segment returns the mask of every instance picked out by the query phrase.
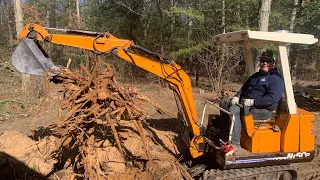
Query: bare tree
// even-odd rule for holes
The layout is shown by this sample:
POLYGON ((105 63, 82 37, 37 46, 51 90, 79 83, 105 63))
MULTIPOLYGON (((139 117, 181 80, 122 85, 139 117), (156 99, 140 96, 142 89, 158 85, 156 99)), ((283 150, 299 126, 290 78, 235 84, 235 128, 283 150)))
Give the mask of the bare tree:
POLYGON ((68 3, 69 8, 68 6, 69 10, 68 8, 69 14, 69 22, 72 22, 72 2, 71 1, 73 0, 69 0, 68 3))
POLYGON ((226 29, 225 19, 226 19, 225 3, 225 0, 222 0, 222 21, 221 25, 223 29, 223 33, 225 33, 226 29))
POLYGON ((17 33, 17 37, 18 37, 20 32, 23 27, 23 15, 21 5, 21 1, 19 0, 15 0, 14 3, 15 17, 16 29, 17 33))
POLYGON ((292 32, 293 32, 294 27, 295 23, 295 22, 297 11, 299 4, 299 0, 294 0, 294 6, 292 10, 291 16, 290 27, 289 31, 292 32))
MULTIPOLYGON (((272 0, 262 0, 261 5, 259 16, 259 31, 268 31, 269 23, 269 17, 270 13, 271 5, 272 0)), ((259 69, 259 61, 256 61, 255 64, 255 71, 258 71, 259 69)), ((262 49, 260 53, 262 53, 263 50, 262 49)))
POLYGON ((77 13, 77 17, 78 27, 80 27, 81 20, 80 17, 80 9, 79 0, 76 0, 76 5, 77 13))
POLYGON ((271 1, 273 0, 262 0, 262 1, 259 17, 259 31, 268 31, 269 21, 270 10, 271 6, 271 1))
MULTIPOLYGON (((218 85, 215 86, 216 90, 221 91, 222 85, 222 79, 223 71, 222 73, 223 67, 227 64, 228 60, 228 57, 226 55, 228 54, 226 44, 222 44, 221 51, 220 60, 219 60, 221 63, 221 68, 218 68, 218 72, 217 77, 218 81, 218 85)), ((226 12, 225 8, 226 8, 225 4, 225 0, 222 0, 222 6, 221 10, 222 14, 222 20, 221 25, 223 29, 223 33, 227 32, 226 31, 226 21, 225 23, 226 17, 226 12)))
MULTIPOLYGON (((293 0, 294 2, 294 6, 292 10, 289 31, 290 32, 292 33, 294 28, 296 16, 297 14, 297 10, 299 6, 299 0, 293 0)), ((294 85, 296 84, 296 80, 297 64, 297 59, 298 58, 294 57, 290 60, 292 60, 291 63, 292 67, 291 65, 292 84, 294 85)), ((288 47, 288 55, 289 57, 290 49, 294 48, 290 45, 288 47)), ((300 4, 301 6, 301 3, 300 4)))
POLYGON ((0 2, 0 23, 1 27, 4 27, 4 22, 5 12, 5 8, 6 10, 5 6, 3 7, 2 8, 3 3, 2 0, 0 2))
POLYGON ((197 57, 206 70, 208 77, 209 82, 212 89, 217 92, 221 92, 223 84, 223 82, 228 82, 226 81, 230 80, 235 78, 230 76, 234 75, 234 72, 238 66, 240 61, 243 60, 243 56, 239 54, 241 54, 242 50, 241 45, 229 45, 225 44, 225 46, 219 46, 214 43, 210 44, 210 45, 203 48, 203 52, 197 53, 197 57), (223 51, 224 48, 224 53, 223 51))
POLYGON ((9 40, 8 44, 10 48, 11 49, 13 41, 13 36, 10 23, 11 22, 10 17, 10 1, 8 0, 4 0, 5 12, 5 17, 7 22, 8 34, 8 42, 9 40))
MULTIPOLYGON (((16 35, 17 39, 19 38, 19 34, 23 27, 23 15, 21 5, 21 1, 19 0, 14 0, 14 11, 15 17, 16 31, 16 35)), ((22 82, 22 92, 27 93, 30 82, 30 75, 26 74, 21 74, 22 82)))

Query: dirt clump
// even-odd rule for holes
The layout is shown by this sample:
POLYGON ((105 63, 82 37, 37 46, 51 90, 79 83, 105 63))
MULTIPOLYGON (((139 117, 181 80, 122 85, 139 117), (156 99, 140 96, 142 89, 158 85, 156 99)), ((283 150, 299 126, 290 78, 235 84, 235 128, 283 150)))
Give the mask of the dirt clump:
POLYGON ((0 137, 0 152, 7 157, 1 157, 3 165, 8 161, 9 163, 14 160, 19 161, 24 164, 29 168, 43 175, 48 175, 54 168, 54 164, 57 162, 53 159, 49 158, 50 153, 54 148, 54 142, 55 138, 53 137, 45 138, 38 142, 34 141, 18 132, 14 131, 5 131, 0 137))

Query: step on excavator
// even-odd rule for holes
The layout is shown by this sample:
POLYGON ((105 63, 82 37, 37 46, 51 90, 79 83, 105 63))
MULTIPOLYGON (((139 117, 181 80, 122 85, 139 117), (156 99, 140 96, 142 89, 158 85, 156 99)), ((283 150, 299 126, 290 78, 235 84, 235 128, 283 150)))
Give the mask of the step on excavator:
MULTIPOLYGON (((277 32, 264 32, 245 30, 216 35, 215 40, 219 43, 239 44, 243 46, 248 74, 254 74, 254 64, 252 58, 252 48, 272 45, 277 47, 278 53, 277 63, 280 68, 285 86, 285 97, 274 118, 257 120, 250 114, 241 116, 242 125, 241 140, 242 153, 234 153, 232 142, 232 134, 234 126, 234 115, 210 101, 205 102, 201 120, 197 117, 190 79, 187 73, 175 62, 149 50, 134 44, 131 40, 119 39, 108 32, 97 32, 73 29, 50 28, 31 23, 26 25, 20 32, 20 43, 12 54, 11 63, 17 71, 28 74, 42 75, 51 70, 58 70, 63 67, 55 65, 38 42, 52 43, 89 50, 96 54, 109 53, 150 72, 164 79, 169 85, 174 94, 178 109, 178 119, 182 121, 184 131, 181 136, 187 144, 188 153, 194 160, 203 159, 206 163, 186 166, 191 176, 205 180, 212 179, 298 179, 298 174, 295 168, 288 164, 313 161, 315 154, 315 139, 314 114, 303 109, 297 108, 294 98, 286 46, 291 43, 304 44, 313 44, 319 41, 313 35, 277 32), (220 109, 220 114, 212 114, 205 119, 205 112, 208 106, 220 109), (226 124, 221 115, 230 117, 231 121, 226 124)), ((52 73, 52 79, 58 74, 52 73)))

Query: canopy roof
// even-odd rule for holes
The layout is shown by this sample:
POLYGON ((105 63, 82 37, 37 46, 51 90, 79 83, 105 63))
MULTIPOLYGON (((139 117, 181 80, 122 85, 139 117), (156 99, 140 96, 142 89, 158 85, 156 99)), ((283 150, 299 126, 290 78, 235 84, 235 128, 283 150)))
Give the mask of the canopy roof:
POLYGON ((252 43, 258 43, 258 44, 262 43, 279 42, 288 43, 309 44, 313 44, 317 42, 319 40, 312 35, 308 34, 288 33, 282 32, 268 32, 260 31, 240 30, 242 31, 228 32, 230 33, 221 34, 214 36, 215 40, 220 43, 240 43, 244 41, 248 41, 252 43))

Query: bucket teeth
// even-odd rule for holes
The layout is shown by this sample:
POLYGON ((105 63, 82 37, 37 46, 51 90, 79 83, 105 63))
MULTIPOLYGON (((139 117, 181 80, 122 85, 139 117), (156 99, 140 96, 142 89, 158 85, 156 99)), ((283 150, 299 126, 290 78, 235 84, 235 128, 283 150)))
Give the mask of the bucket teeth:
POLYGON ((44 75, 47 70, 51 68, 59 69, 52 61, 45 52, 40 45, 33 40, 27 38, 23 38, 18 45, 14 51, 11 58, 11 63, 16 70, 22 73, 28 74, 39 75, 44 75))

